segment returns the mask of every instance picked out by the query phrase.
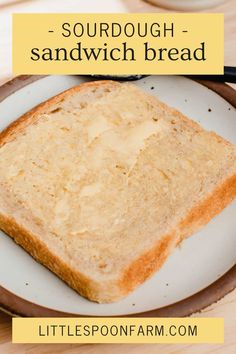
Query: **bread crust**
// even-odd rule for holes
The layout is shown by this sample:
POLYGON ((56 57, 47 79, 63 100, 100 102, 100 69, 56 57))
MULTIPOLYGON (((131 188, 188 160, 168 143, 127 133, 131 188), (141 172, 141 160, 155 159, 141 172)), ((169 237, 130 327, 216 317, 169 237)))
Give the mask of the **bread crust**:
POLYGON ((223 210, 233 199, 236 193, 236 175, 229 178, 210 195, 198 206, 192 209, 189 214, 170 235, 163 236, 161 240, 152 249, 145 253, 136 260, 125 270, 116 287, 112 284, 101 287, 92 280, 72 268, 48 249, 48 247, 38 239, 32 233, 25 229, 13 219, 0 213, 0 228, 6 233, 12 237, 16 243, 20 245, 38 261, 48 268, 63 280, 71 287, 85 297, 96 302, 112 302, 125 296, 142 283, 161 267, 175 246, 185 238, 209 222, 212 218, 223 210))
POLYGON ((93 88, 99 87, 103 85, 109 85, 113 87, 117 85, 117 83, 113 81, 105 80, 102 81, 87 82, 69 89, 61 93, 38 105, 23 115, 11 124, 5 129, 0 133, 0 147, 13 140, 17 135, 17 134, 21 132, 28 126, 36 123, 38 118, 41 114, 48 113, 48 109, 53 105, 59 104, 64 101, 66 97, 74 93, 79 91, 88 89, 92 87, 93 88))
POLYGON ((186 218, 182 220, 175 230, 169 235, 165 236, 155 247, 143 255, 129 266, 124 273, 123 277, 121 280, 121 286, 127 290, 127 293, 133 290, 137 286, 142 283, 161 267, 171 252, 182 240, 191 235, 205 225, 215 216, 221 212, 234 198, 236 194, 236 175, 235 175, 228 178, 222 185, 217 187, 202 203, 192 209, 189 213, 186 218), (172 246, 174 241, 174 247, 172 246))
MULTIPOLYGON (((70 286, 83 296, 91 300, 98 302, 113 302, 123 297, 129 293, 137 286, 142 283, 161 267, 166 259, 177 244, 210 221, 213 217, 219 213, 232 201, 236 194, 236 175, 231 176, 219 186, 198 205, 193 208, 189 213, 171 233, 162 237, 154 247, 134 261, 125 269, 116 283, 110 283, 100 284, 82 274, 71 267, 67 264, 59 257, 50 251, 49 248, 32 233, 19 224, 12 218, 0 212, 0 228, 14 239, 14 241, 20 245, 38 261, 56 274, 70 286)), ((0 147, 14 139, 18 133, 22 132, 28 125, 35 124, 39 115, 47 112, 50 107, 59 103, 74 92, 89 88, 108 84, 114 87, 117 83, 110 81, 99 81, 86 83, 68 90, 39 105, 13 123, 5 130, 0 135, 0 147)), ((173 110, 176 114, 181 116, 189 124, 193 124, 202 129, 197 123, 192 122, 180 113, 173 110)), ((214 135, 223 142, 228 143, 216 134, 214 135)), ((167 107, 164 103, 162 107, 167 107)))

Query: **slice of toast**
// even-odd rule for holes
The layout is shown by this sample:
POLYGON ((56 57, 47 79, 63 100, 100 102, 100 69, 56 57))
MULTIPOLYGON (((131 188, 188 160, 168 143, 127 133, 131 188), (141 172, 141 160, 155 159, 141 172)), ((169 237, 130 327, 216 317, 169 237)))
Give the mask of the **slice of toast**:
POLYGON ((214 133, 206 131, 196 123, 130 84, 122 84, 110 81, 99 81, 92 83, 87 83, 71 89, 43 103, 19 119, 0 134, 0 227, 36 259, 50 269, 82 295, 96 302, 111 302, 122 298, 153 274, 163 263, 172 250, 182 239, 196 231, 224 208, 236 196, 236 147, 214 133))

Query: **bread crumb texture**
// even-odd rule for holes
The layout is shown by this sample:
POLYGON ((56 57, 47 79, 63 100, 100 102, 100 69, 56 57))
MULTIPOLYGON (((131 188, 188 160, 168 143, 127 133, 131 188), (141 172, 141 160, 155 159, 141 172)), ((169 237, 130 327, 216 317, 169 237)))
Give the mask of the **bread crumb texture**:
MULTIPOLYGON (((236 148, 215 134, 204 130, 196 123, 130 84, 122 84, 111 82, 100 82, 93 84, 86 84, 68 91, 47 102, 22 118, 0 136, 0 215, 13 219, 17 225, 30 233, 53 254, 70 268, 79 278, 81 273, 88 283, 77 286, 64 276, 64 280, 85 296, 97 301, 111 301, 122 296, 144 280, 163 263, 151 258, 155 264, 143 271, 145 265, 139 264, 140 273, 145 273, 132 282, 130 286, 125 285, 125 274, 132 276, 130 269, 151 250, 158 248, 164 254, 156 253, 156 258, 165 258, 182 237, 179 226, 194 208, 202 203, 222 184, 236 174, 236 148), (164 246, 162 240, 171 234, 164 246), (88 286, 88 292, 81 290, 81 287, 88 286)), ((231 199, 235 195, 235 180, 231 199)), ((36 258, 40 260, 40 254, 36 254, 36 258)), ((60 275, 51 265, 53 271, 60 275)))

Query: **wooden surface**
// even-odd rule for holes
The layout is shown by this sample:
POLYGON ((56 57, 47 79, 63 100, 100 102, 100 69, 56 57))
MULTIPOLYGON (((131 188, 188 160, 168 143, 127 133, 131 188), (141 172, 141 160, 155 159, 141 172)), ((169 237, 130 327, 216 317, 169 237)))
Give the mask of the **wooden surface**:
MULTIPOLYGON (((236 292, 235 290, 217 303, 211 306, 195 316, 206 317, 224 317, 225 321, 225 345, 118 345, 35 345, 13 345, 11 342, 11 317, 0 311, 0 353, 28 353, 33 354, 60 353, 97 354, 101 353, 106 354, 126 353, 135 354, 158 353, 158 352, 170 354, 195 354, 199 353, 204 354, 236 354, 236 292)), ((67 0, 63 3, 62 0, 11 0, 11 6, 6 6, 9 0, 0 1, 0 84, 12 77, 11 70, 11 13, 19 11, 24 12, 59 12, 82 12, 81 6, 83 0, 67 0)), ((225 65, 236 65, 236 0, 228 0, 222 5, 208 12, 225 12, 225 65)), ((127 7, 127 10, 133 12, 140 12, 163 11, 139 0, 119 0, 123 3, 117 6, 117 12, 122 10, 123 7, 127 7)), ((105 9, 98 9, 102 12, 110 12, 109 6, 105 9)), ((99 0, 93 0, 98 6, 99 0)), ((110 5, 113 0, 107 0, 110 5)), ((90 12, 95 11, 93 7, 90 12)), ((83 12, 87 11, 83 7, 83 12)))
POLYGON ((11 317, 0 312, 0 354, 19 354, 23 353, 36 354, 58 354, 62 353, 71 354, 136 354, 157 354, 155 353, 167 354, 236 354, 236 348, 235 338, 236 328, 236 299, 235 292, 232 292, 223 299, 206 309, 200 314, 193 316, 206 317, 224 317, 225 321, 225 344, 223 345, 204 344, 184 345, 166 345, 150 344, 146 345, 142 344, 132 344, 128 345, 124 344, 120 345, 114 344, 85 344, 81 345, 61 344, 46 345, 28 344, 11 344, 11 317))

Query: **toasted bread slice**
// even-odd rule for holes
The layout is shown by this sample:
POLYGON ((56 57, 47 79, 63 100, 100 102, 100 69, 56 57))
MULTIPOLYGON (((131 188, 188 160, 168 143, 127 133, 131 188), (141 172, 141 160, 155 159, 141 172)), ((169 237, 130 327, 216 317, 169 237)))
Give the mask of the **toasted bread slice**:
POLYGON ((19 119, 0 135, 0 227, 36 259, 50 269, 84 297, 97 302, 113 302, 125 296, 159 269, 167 257, 180 241, 200 228, 232 201, 236 193, 236 147, 214 133, 206 131, 196 123, 131 84, 122 84, 110 81, 100 81, 92 83, 87 83, 71 89, 43 103, 19 119))

